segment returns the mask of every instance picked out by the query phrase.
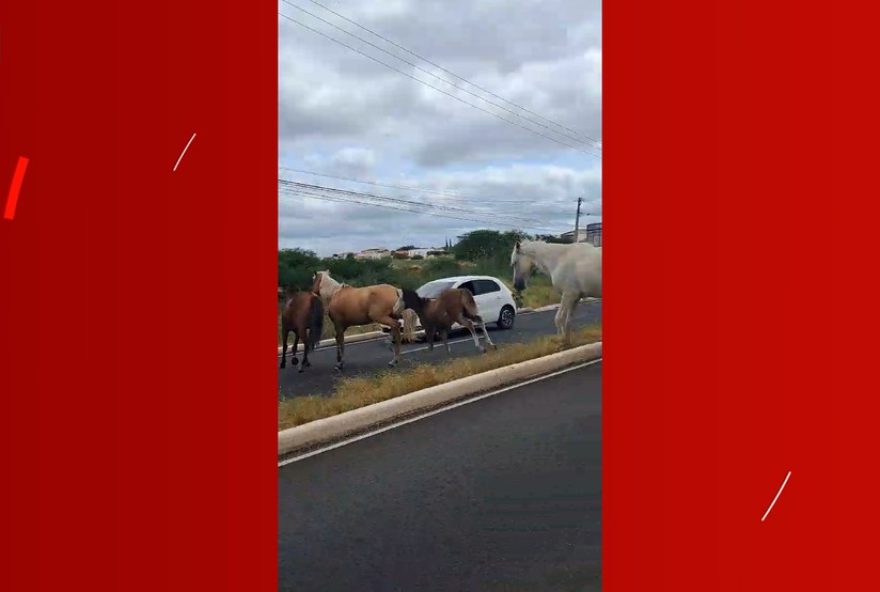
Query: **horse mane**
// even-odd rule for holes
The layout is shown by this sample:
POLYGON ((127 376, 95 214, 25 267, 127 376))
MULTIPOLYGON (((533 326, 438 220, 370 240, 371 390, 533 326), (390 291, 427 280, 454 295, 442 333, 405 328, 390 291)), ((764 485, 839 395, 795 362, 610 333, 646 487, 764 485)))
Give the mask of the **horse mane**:
POLYGON ((428 299, 423 298, 418 295, 418 293, 410 289, 405 288, 402 290, 405 309, 411 309, 417 311, 421 310, 427 302, 428 299))

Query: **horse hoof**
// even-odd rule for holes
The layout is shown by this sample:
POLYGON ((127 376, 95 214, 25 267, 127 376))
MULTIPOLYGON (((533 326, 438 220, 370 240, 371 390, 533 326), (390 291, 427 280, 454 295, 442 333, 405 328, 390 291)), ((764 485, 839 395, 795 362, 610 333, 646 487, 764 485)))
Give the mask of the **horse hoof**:
POLYGON ((302 366, 298 371, 298 373, 303 373, 305 368, 305 366, 302 366))
POLYGON ((487 352, 486 348, 484 347, 482 348, 480 348, 480 350, 482 354, 486 354, 487 352))
POLYGON ((340 362, 338 365, 337 363, 334 367, 335 370, 340 372, 343 370, 343 366, 340 362))
POLYGON ((284 369, 286 366, 286 365, 283 361, 280 365, 280 369, 284 369))
POLYGON ((390 367, 395 367, 398 363, 398 361, 397 360, 393 360, 387 365, 390 367))

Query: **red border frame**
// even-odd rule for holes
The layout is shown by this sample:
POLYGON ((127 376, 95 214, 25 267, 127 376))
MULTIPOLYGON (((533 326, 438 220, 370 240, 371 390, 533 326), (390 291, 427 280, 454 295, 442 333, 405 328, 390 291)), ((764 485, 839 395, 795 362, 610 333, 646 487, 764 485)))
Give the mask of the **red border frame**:
POLYGON ((603 581, 606 592, 645 590, 854 590, 871 588, 876 507, 876 398, 866 393, 877 391, 866 327, 876 327, 877 292, 873 275, 876 199, 867 204, 864 174, 876 169, 870 140, 877 123, 877 92, 865 80, 876 18, 842 2, 820 7, 799 3, 690 1, 671 3, 622 1, 605 2, 604 179, 605 247, 603 461, 603 581), (760 520, 790 470, 791 478, 765 522, 760 520))
MULTIPOLYGON (((88 3, 4 2, 0 7, 0 187, 4 195, 19 155, 31 159, 14 220, 0 220, 0 378, 4 405, 0 433, 2 455, 0 589, 267 590, 276 588, 275 400, 275 331, 277 20, 274 2, 161 2, 134 4, 105 1, 88 3), (174 174, 170 170, 193 131, 199 134, 174 174)), ((876 526, 874 331, 879 297, 874 278, 877 94, 873 79, 877 19, 860 2, 815 8, 794 3, 617 0, 605 4, 605 194, 604 589, 609 592, 653 590, 839 590, 871 588, 876 526), (759 521, 789 469, 793 477, 765 522, 759 521)))
POLYGON ((0 372, 4 405, 0 435, 5 470, 0 505, 4 550, 0 557, 0 590, 69 590, 75 584, 91 590, 269 590, 276 586, 275 298, 277 210, 276 203, 277 10, 274 2, 89 2, 3 2, 0 14, 0 182, 4 196, 18 156, 30 158, 14 221, 0 220, 0 372), (171 169, 194 131, 198 134, 175 172, 171 169))

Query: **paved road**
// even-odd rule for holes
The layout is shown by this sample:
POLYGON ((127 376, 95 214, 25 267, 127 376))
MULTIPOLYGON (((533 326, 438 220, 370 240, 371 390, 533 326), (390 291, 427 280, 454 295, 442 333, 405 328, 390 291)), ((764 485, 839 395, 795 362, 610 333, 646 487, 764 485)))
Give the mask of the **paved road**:
MULTIPOLYGON (((301 374, 290 364, 289 357, 287 367, 278 371, 279 395, 285 397, 330 394, 341 375, 333 369, 336 362, 336 349, 334 344, 315 351, 310 357, 311 367, 301 374)), ((379 341, 347 344, 345 350, 345 376, 363 375, 388 370, 387 364, 392 357, 388 338, 379 341)), ((507 331, 488 328, 490 336, 495 344, 529 341, 539 336, 556 334, 553 321, 555 311, 522 314, 517 317, 514 329, 507 331)), ((397 370, 404 371, 418 363, 441 363, 449 359, 441 343, 437 341, 433 352, 426 351, 424 343, 402 345, 401 362, 397 370)), ((601 318, 601 300, 581 302, 573 318, 575 328, 599 322, 601 318)), ((479 354, 466 330, 449 337, 453 357, 471 356, 479 354)))
POLYGON ((601 362, 456 408, 279 468, 279 590, 303 592, 402 592, 600 591, 601 550, 601 362))

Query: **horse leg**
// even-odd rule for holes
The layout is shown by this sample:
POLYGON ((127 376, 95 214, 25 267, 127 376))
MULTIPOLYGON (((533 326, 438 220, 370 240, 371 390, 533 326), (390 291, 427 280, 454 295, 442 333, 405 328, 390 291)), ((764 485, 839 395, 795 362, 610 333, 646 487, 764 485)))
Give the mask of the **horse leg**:
POLYGON ((448 329, 444 328, 441 330, 441 334, 442 340, 447 352, 447 354, 451 354, 451 349, 448 342, 448 329))
POLYGON ((568 293, 564 293, 558 315, 558 326, 562 333, 563 341, 564 345, 569 345, 571 340, 570 329, 570 314, 578 298, 577 294, 568 293))
POLYGON ((473 322, 466 317, 462 315, 457 322, 461 325, 465 326, 470 333, 473 339, 475 346, 481 353, 485 353, 486 349, 479 344, 479 339, 476 333, 473 322))
POLYGON ((286 362, 287 342, 288 338, 289 330, 283 323, 282 325, 282 339, 283 343, 282 348, 282 353, 280 365, 280 368, 283 369, 286 367, 286 362))
POLYGON ((563 325, 564 315, 564 309, 565 305, 564 300, 560 302, 560 305, 554 318, 554 322, 557 330, 557 335, 561 337, 564 333, 563 325))
POLYGON ((298 329, 293 329, 294 338, 294 342, 292 346, 291 362, 295 367, 298 363, 297 350, 300 338, 300 333, 298 329))
POLYGON ((309 329, 305 327, 301 327, 299 332, 301 332, 303 336, 303 343, 304 347, 302 364, 300 366, 299 371, 300 373, 304 372, 305 368, 311 365, 308 359, 309 348, 310 340, 309 329))
POLYGON ((434 345, 435 331, 436 331, 434 326, 430 326, 425 329, 426 333, 425 338, 428 344, 428 351, 432 353, 434 345))
POLYGON ((396 366, 399 362, 400 354, 401 332, 399 323, 393 317, 387 316, 373 320, 379 323, 390 327, 394 345, 394 357, 388 365, 392 367, 396 366))
POLYGON ((340 371, 343 370, 344 342, 344 329, 341 325, 334 323, 336 344, 337 346, 337 362, 335 369, 340 371))
POLYGON ((490 346, 494 349, 497 349, 497 347, 491 340, 489 336, 485 326, 485 322, 483 321, 482 317, 478 317, 477 320, 482 331, 489 346, 490 346))

